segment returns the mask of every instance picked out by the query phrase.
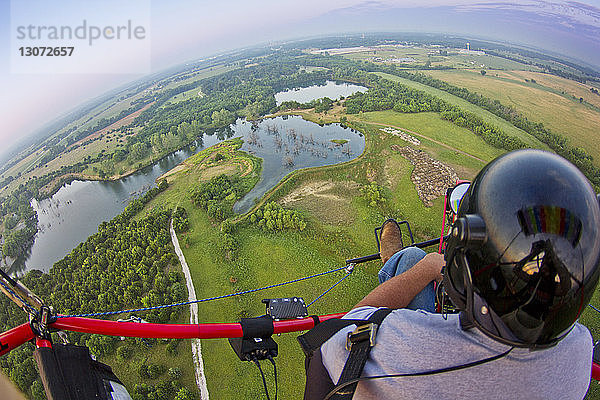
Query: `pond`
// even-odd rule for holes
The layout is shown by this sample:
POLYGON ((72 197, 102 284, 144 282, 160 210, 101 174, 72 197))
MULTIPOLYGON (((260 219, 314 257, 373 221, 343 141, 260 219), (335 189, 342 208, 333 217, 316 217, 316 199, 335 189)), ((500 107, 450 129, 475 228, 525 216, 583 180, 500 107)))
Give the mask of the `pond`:
POLYGON ((338 99, 341 97, 347 97, 354 93, 367 91, 366 87, 344 82, 327 81, 325 85, 315 85, 303 88, 297 88, 284 91, 275 94, 276 103, 279 105, 283 102, 288 101, 296 101, 300 103, 306 103, 320 98, 327 97, 334 100, 338 99))
POLYGON ((364 151, 365 141, 361 134, 350 129, 341 127, 340 124, 320 125, 307 121, 297 116, 279 117, 264 121, 259 124, 253 124, 243 121, 238 121, 234 127, 235 136, 243 135, 244 141, 242 149, 263 159, 263 170, 260 180, 248 194, 234 205, 234 211, 238 213, 244 213, 251 209, 255 201, 259 199, 287 175, 294 170, 311 167, 335 164, 355 158, 364 151))
POLYGON ((335 124, 322 126, 306 121, 299 117, 291 116, 264 120, 256 123, 239 120, 231 126, 226 135, 204 136, 202 142, 172 154, 153 165, 120 180, 110 182, 88 181, 75 181, 64 186, 51 198, 40 201, 32 200, 32 205, 38 214, 39 222, 34 244, 26 256, 13 263, 8 272, 20 272, 32 269, 48 271, 51 265, 62 258, 87 237, 97 232, 98 225, 113 218, 123 211, 129 200, 142 195, 155 184, 156 179, 201 149, 211 146, 228 137, 241 136, 244 141, 242 149, 263 159, 263 172, 257 185, 233 207, 237 213, 247 212, 259 198, 289 173, 297 169, 339 163, 356 157, 363 152, 365 143, 361 134, 335 124))

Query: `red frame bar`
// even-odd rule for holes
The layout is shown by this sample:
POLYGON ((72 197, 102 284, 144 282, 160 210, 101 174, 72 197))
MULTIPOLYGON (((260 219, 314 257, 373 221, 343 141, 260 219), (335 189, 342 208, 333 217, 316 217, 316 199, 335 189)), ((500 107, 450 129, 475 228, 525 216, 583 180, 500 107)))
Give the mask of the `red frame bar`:
MULTIPOLYGON (((102 334, 112 336, 121 336, 151 338, 198 338, 202 339, 221 338, 234 338, 243 336, 241 325, 237 323, 174 324, 137 323, 133 322, 120 322, 74 317, 60 318, 50 326, 56 329, 86 333, 102 334)), ((36 337, 28 322, 0 334, 0 356, 5 354, 36 337)), ((286 333, 311 329, 314 325, 313 317, 293 320, 274 321, 274 334, 286 333)), ((591 378, 600 382, 600 364, 592 362, 591 378)), ((336 313, 316 317, 321 322, 336 318, 341 318, 346 313, 336 313)), ((47 341, 36 341, 39 347, 46 347, 51 344, 47 341)))
MULTIPOLYGON (((215 323, 193 324, 166 324, 123 322, 74 317, 60 318, 49 326, 61 330, 117 336, 148 338, 176 338, 180 339, 191 338, 209 339, 216 338, 234 338, 243 336, 242 328, 240 323, 215 323)), ((291 320, 274 321, 274 334, 308 330, 315 326, 313 318, 304 318, 291 320)), ((340 318, 346 313, 318 316, 319 322, 335 318, 340 318)))
POLYGON ((600 366, 598 363, 594 362, 592 364, 591 378, 597 381, 600 381, 600 366))
POLYGON ((29 323, 28 322, 13 328, 7 332, 0 333, 0 356, 5 354, 27 342, 35 338, 35 334, 33 332, 29 323))

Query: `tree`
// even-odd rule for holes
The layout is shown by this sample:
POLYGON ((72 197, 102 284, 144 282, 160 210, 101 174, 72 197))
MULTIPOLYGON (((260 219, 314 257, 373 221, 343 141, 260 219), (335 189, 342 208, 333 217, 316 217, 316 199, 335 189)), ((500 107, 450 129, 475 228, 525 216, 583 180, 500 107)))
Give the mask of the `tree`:
POLYGON ((40 381, 36 379, 32 384, 30 389, 31 391, 32 398, 35 400, 45 400, 47 399, 43 385, 40 381))
POLYGON ((183 386, 182 388, 180 388, 175 397, 174 400, 194 400, 194 397, 193 393, 183 386))

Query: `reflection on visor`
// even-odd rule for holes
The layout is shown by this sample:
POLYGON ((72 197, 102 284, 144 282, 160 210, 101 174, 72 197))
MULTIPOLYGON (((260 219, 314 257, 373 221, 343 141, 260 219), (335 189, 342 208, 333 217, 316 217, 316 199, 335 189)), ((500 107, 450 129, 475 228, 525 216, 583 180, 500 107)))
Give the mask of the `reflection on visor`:
POLYGON ((523 232, 528 236, 540 233, 551 233, 566 238, 574 248, 579 241, 581 233, 582 225, 581 221, 577 217, 567 210, 563 208, 554 206, 535 206, 527 208, 518 211, 517 216, 523 232))
POLYGON ((462 199, 467 191, 470 185, 468 182, 463 182, 454 187, 454 188, 450 194, 449 203, 450 201, 450 206, 452 210, 455 214, 457 213, 462 199))

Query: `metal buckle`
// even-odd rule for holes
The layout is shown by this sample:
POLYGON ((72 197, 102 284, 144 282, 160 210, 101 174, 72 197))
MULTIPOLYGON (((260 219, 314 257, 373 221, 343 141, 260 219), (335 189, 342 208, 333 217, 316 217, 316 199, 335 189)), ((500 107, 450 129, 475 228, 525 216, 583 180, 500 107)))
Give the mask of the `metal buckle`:
POLYGON ((348 332, 347 337, 346 345, 346 349, 350 351, 353 344, 367 340, 369 340, 370 347, 373 347, 375 344, 375 339, 377 331, 378 325, 374 323, 370 323, 358 326, 353 332, 348 332))

